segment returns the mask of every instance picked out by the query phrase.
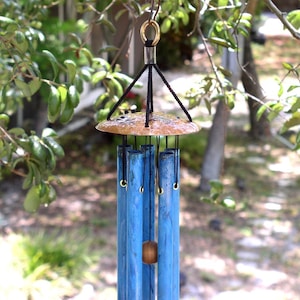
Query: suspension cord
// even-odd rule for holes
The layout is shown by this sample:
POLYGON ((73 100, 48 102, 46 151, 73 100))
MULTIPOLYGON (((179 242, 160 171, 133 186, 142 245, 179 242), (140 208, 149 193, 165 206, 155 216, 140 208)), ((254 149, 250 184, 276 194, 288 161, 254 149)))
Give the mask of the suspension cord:
POLYGON ((121 183, 124 187, 126 185, 127 181, 127 160, 126 153, 127 141, 127 137, 128 136, 124 135, 122 137, 122 178, 121 183))

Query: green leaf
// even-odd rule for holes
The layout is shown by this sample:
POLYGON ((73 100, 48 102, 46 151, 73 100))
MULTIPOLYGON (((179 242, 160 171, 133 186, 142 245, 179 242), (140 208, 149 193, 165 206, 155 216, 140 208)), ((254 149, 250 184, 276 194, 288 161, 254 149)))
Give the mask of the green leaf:
POLYGON ((0 16, 0 23, 7 24, 17 24, 16 21, 15 21, 12 19, 4 16, 0 16))
POLYGON ((89 63, 89 65, 92 65, 93 59, 93 55, 89 49, 85 48, 81 48, 80 51, 81 54, 82 52, 84 56, 85 56, 89 63))
POLYGON ((261 105, 258 110, 257 113, 257 120, 260 120, 263 115, 265 112, 269 107, 266 105, 261 105))
POLYGON ((80 98, 79 94, 75 86, 73 85, 71 85, 68 90, 68 92, 67 96, 70 101, 71 101, 73 108, 77 107, 79 103, 80 99, 80 98))
POLYGON ((229 197, 226 197, 228 198, 224 198, 221 202, 221 205, 226 208, 231 209, 235 209, 236 207, 236 202, 233 198, 229 197))
POLYGON ((216 37, 209 37, 208 40, 211 43, 227 48, 230 48, 231 46, 231 44, 229 42, 222 38, 216 37))
POLYGON ((74 114, 74 108, 72 103, 68 97, 67 97, 65 105, 60 117, 60 122, 63 124, 65 124, 69 122, 72 118, 74 114))
POLYGON ((74 83, 75 76, 77 71, 77 67, 74 61, 73 61, 69 59, 67 60, 65 60, 64 63, 67 68, 68 78, 70 83, 74 83))
POLYGON ((165 18, 163 21, 163 22, 161 26, 161 32, 164 33, 168 32, 171 28, 172 24, 172 22, 170 18, 165 18))
POLYGON ((278 97, 281 97, 282 96, 284 92, 284 88, 282 83, 279 84, 278 97))
POLYGON ((135 12, 138 16, 141 15, 142 12, 141 7, 139 3, 135 1, 131 1, 130 5, 134 8, 135 12))
POLYGON ((53 80, 55 80, 58 74, 58 70, 59 70, 58 66, 58 62, 56 58, 51 52, 47 50, 43 50, 42 53, 47 57, 51 64, 53 72, 53 80))
POLYGON ((10 133, 8 134, 14 135, 20 137, 24 135, 25 134, 25 130, 23 128, 15 127, 16 128, 11 128, 8 132, 10 133))
POLYGON ((227 93, 226 95, 226 99, 227 105, 231 110, 234 108, 235 104, 235 99, 234 94, 230 93, 231 94, 227 93))
POLYGON ((60 115, 61 109, 61 98, 59 92, 59 90, 54 86, 50 86, 50 91, 48 101, 48 119, 51 123, 55 122, 59 115, 60 115))
POLYGON ((300 88, 300 86, 298 85, 290 85, 287 91, 289 92, 294 90, 300 88))
POLYGON ((93 74, 92 77, 92 83, 95 84, 96 84, 101 81, 105 78, 106 78, 107 74, 107 71, 102 70, 100 71, 99 71, 93 74))
POLYGON ((229 0, 218 0, 218 7, 226 7, 228 4, 229 0))
POLYGON ((289 120, 284 123, 284 130, 286 130, 292 127, 300 125, 300 112, 295 112, 289 120))
POLYGON ((29 143, 31 148, 31 152, 34 156, 36 158, 41 161, 43 161, 46 159, 46 155, 47 155, 45 147, 43 146, 41 142, 37 136, 30 136, 29 139, 29 143))
POLYGON ((76 75, 75 78, 74 83, 77 93, 80 94, 83 92, 84 88, 84 83, 82 78, 78 75, 76 75))
POLYGON ((177 11, 176 12, 175 16, 179 19, 181 19, 183 23, 185 26, 188 25, 189 21, 189 16, 187 12, 183 7, 179 7, 177 11))
POLYGON ((53 152, 57 157, 62 158, 65 154, 63 149, 61 145, 50 136, 43 138, 43 140, 46 144, 53 152))
POLYGON ((16 85, 21 91, 25 97, 30 98, 32 94, 31 93, 30 87, 29 84, 20 79, 16 78, 15 79, 14 81, 16 85))
POLYGON ((128 9, 124 8, 126 9, 120 9, 115 15, 115 20, 118 21, 122 15, 123 15, 128 12, 128 9))
POLYGON ((108 114, 110 111, 110 109, 108 108, 103 109, 99 110, 96 114, 96 121, 99 122, 100 122, 106 119, 108 114))
POLYGON ((25 198, 24 203, 24 207, 26 211, 31 212, 36 212, 38 209, 40 205, 40 189, 39 185, 34 185, 36 186, 31 187, 28 192, 25 198))
MULTIPOLYGON (((45 162, 47 170, 53 171, 55 169, 56 165, 56 158, 54 153, 50 147, 46 145, 46 143, 43 143, 44 147, 46 150, 46 155, 45 162)), ((44 140, 42 141, 44 142, 44 140)))
POLYGON ((282 64, 285 69, 289 71, 293 70, 294 68, 292 64, 285 62, 282 63, 282 64))
POLYGON ((26 39, 24 33, 20 31, 16 31, 15 34, 15 39, 18 44, 19 44, 23 43, 26 39))
POLYGON ((218 180, 212 180, 209 182, 212 190, 212 193, 220 193, 218 194, 222 193, 223 189, 223 185, 222 182, 221 182, 218 180))
POLYGON ((300 27, 300 10, 296 10, 289 12, 286 18, 293 26, 294 27, 298 30, 300 27))
POLYGON ((31 96, 33 95, 40 89, 42 82, 37 76, 36 78, 35 78, 28 83, 30 89, 31 95, 31 96))
POLYGON ((24 35, 24 39, 21 39, 19 34, 19 36, 17 40, 15 37, 15 39, 11 41, 14 44, 15 48, 23 54, 25 54, 28 49, 29 45, 27 40, 26 40, 24 35), (22 42, 19 42, 20 41, 22 42))
POLYGON ((104 107, 105 101, 106 103, 109 99, 109 95, 106 91, 106 93, 104 93, 100 95, 99 95, 94 104, 94 108, 97 109, 101 108, 99 107, 104 107))
POLYGON ((64 102, 65 101, 67 97, 68 89, 67 90, 66 86, 62 85, 60 85, 57 90, 58 90, 59 95, 62 102, 64 102))
POLYGON ((102 14, 101 16, 96 23, 101 24, 108 28, 112 33, 115 33, 116 31, 116 29, 112 22, 111 22, 106 18, 102 17, 104 16, 102 14))
POLYGON ((31 166, 31 163, 29 163, 27 164, 28 172, 23 182, 22 187, 23 189, 27 189, 31 187, 33 183, 33 181, 34 175, 33 170, 31 166))
POLYGON ((1 126, 6 128, 9 122, 9 116, 6 114, 1 113, 0 116, 0 126, 1 126))
POLYGON ((300 109, 300 98, 296 97, 295 98, 294 102, 291 107, 291 112, 294 113, 300 109))
POLYGON ((109 88, 109 92, 111 97, 116 96, 119 98, 122 96, 123 92, 123 88, 120 82, 114 78, 112 77, 111 76, 107 82, 109 88))
POLYGON ((44 130, 43 128, 42 134, 42 138, 51 137, 57 137, 57 134, 55 130, 51 128, 45 128, 44 130))

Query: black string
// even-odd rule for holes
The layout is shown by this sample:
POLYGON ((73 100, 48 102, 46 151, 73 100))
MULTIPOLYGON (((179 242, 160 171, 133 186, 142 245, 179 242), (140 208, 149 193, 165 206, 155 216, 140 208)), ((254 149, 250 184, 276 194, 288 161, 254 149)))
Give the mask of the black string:
POLYGON ((127 162, 126 153, 127 141, 127 137, 128 136, 124 135, 122 137, 122 184, 125 184, 127 176, 126 174, 127 172, 127 162))
POLYGON ((127 95, 130 91, 141 76, 144 72, 148 66, 149 65, 145 65, 132 82, 127 88, 124 93, 121 97, 114 105, 110 112, 108 113, 107 120, 110 120, 111 117, 116 110, 121 104, 124 100, 127 95))
MULTIPOLYGON (((153 99, 153 88, 152 73, 153 75, 152 67, 154 67, 158 74, 161 78, 163 82, 167 87, 170 92, 173 96, 185 114, 190 122, 192 122, 192 118, 170 85, 159 68, 156 63, 151 63, 149 64, 145 64, 141 71, 138 74, 132 82, 127 88, 124 93, 121 97, 114 105, 110 112, 108 113, 107 120, 109 120, 118 107, 124 100, 126 96, 130 91, 141 76, 147 68, 149 68, 148 77, 148 84, 147 88, 148 88, 147 94, 146 113, 145 127, 149 127, 149 123, 150 115, 154 110, 153 99)), ((148 40, 144 43, 146 47, 150 43, 152 43, 152 40, 148 40)))
POLYGON ((159 68, 155 63, 154 65, 153 65, 157 72, 160 76, 162 80, 169 90, 170 92, 171 93, 186 115, 189 121, 192 122, 192 119, 186 108, 184 106, 174 91, 171 87, 170 85, 159 68))
POLYGON ((160 152, 159 154, 160 146, 160 138, 158 135, 156 138, 156 161, 155 165, 156 169, 156 181, 158 188, 160 188, 159 185, 160 184, 159 181, 159 156, 160 152))
POLYGON ((174 164, 175 170, 174 174, 175 172, 175 177, 176 183, 174 184, 178 184, 179 180, 178 174, 179 160, 179 137, 177 134, 175 137, 175 150, 174 161, 175 159, 174 164))
POLYGON ((137 150, 137 136, 134 136, 134 149, 137 150))
POLYGON ((150 112, 151 114, 153 111, 153 90, 152 73, 152 66, 150 63, 148 66, 148 89, 146 103, 146 112, 145 127, 149 127, 150 112))

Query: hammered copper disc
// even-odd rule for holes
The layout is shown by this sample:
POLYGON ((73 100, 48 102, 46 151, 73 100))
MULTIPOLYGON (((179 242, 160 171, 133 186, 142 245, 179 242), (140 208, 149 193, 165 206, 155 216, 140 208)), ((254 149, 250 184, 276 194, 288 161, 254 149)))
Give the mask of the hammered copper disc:
POLYGON ((181 135, 188 134, 197 132, 200 130, 199 126, 194 123, 187 120, 182 119, 173 115, 166 114, 162 113, 151 113, 149 120, 149 127, 145 127, 145 123, 146 115, 144 112, 138 112, 136 113, 130 113, 116 117, 106 121, 99 123, 96 127, 97 130, 104 132, 123 135, 148 136, 158 136, 181 135))

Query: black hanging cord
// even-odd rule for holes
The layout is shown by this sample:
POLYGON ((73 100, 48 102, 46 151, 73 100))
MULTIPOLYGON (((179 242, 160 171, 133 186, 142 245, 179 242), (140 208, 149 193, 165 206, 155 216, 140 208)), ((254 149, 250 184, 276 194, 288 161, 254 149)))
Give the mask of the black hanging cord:
POLYGON ((145 123, 145 127, 149 127, 149 123, 150 115, 153 111, 153 89, 152 72, 152 66, 150 63, 148 66, 148 88, 146 104, 146 114, 145 123))
POLYGON ((179 162, 179 158, 178 160, 179 152, 179 137, 177 134, 175 137, 175 153, 174 158, 175 160, 174 165, 175 171, 174 169, 175 173, 175 177, 176 181, 175 184, 178 185, 179 179, 178 169, 179 165, 178 166, 179 162))
MULTIPOLYGON (((116 110, 121 104, 124 100, 127 95, 144 72, 148 68, 148 76, 146 112, 145 123, 145 127, 149 127, 150 114, 154 111, 153 98, 153 68, 155 69, 168 89, 183 111, 190 122, 192 122, 192 118, 172 88, 159 68, 156 63, 156 44, 158 43, 160 35, 159 30, 159 24, 152 20, 147 21, 142 26, 141 31, 141 35, 147 55, 145 58, 145 65, 132 82, 127 88, 124 93, 121 97, 114 105, 108 114, 107 119, 109 121, 113 114, 116 110), (153 40, 147 38, 145 33, 147 26, 153 26, 155 30, 156 34, 153 40)), ((153 0, 152 5, 151 14, 154 9, 154 2, 153 0)))
POLYGON ((165 85, 166 85, 170 92, 173 96, 179 105, 186 115, 189 121, 192 122, 192 119, 186 108, 184 106, 168 82, 159 68, 158 65, 155 64, 153 65, 155 69, 161 78, 165 85))
POLYGON ((107 120, 110 120, 111 117, 116 110, 122 103, 127 95, 130 91, 141 76, 144 72, 147 69, 148 65, 145 65, 132 82, 127 88, 124 93, 120 98, 114 105, 110 112, 108 113, 107 120))
POLYGON ((127 137, 128 136, 124 135, 122 137, 122 185, 125 185, 127 180, 127 160, 126 153, 127 141, 127 137))

